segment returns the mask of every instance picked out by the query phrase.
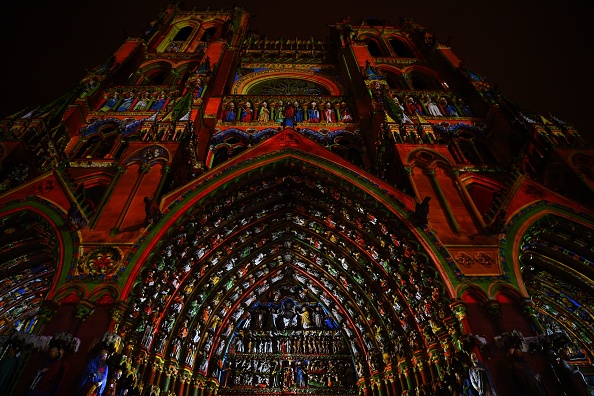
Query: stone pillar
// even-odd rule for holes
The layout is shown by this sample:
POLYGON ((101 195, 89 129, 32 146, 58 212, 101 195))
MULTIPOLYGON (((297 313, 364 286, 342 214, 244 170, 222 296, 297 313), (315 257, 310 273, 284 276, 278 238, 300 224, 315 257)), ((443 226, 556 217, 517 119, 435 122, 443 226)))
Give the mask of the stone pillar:
POLYGON ((102 211, 105 206, 105 204, 113 192, 115 186, 123 173, 125 172, 126 168, 121 166, 117 166, 117 171, 114 175, 110 183, 96 208, 96 209, 91 218, 89 224, 90 229, 93 229, 102 211))
POLYGON ((398 380, 401 393, 402 392, 408 389, 406 385, 405 380, 403 373, 399 370, 398 375, 398 380))
POLYGON ((164 166, 162 170, 162 176, 159 184, 153 196, 153 200, 157 200, 164 186, 167 179, 169 172, 170 174, 171 168, 168 166, 164 166))
POLYGON ((386 396, 381 393, 381 389, 379 383, 380 382, 376 379, 374 379, 371 385, 371 389, 372 393, 373 396, 386 396))
POLYGON ((435 369, 438 377, 441 378, 442 378, 442 370, 440 362, 436 359, 434 363, 435 363, 435 369))
POLYGON ((129 210, 131 204, 145 175, 150 171, 151 167, 148 163, 141 163, 138 172, 139 174, 123 206, 119 216, 111 232, 113 234, 117 234, 129 210))
POLYGON ((403 167, 406 172, 412 189, 415 197, 416 197, 416 202, 421 202, 422 200, 419 193, 413 178, 413 169, 409 167, 403 167))
POLYGON ((404 367, 402 371, 403 374, 406 381, 406 389, 409 390, 413 389, 415 387, 414 378, 409 367, 404 367))
POLYGON ((173 378, 175 383, 175 380, 177 372, 176 368, 172 366, 169 366, 165 374, 165 378, 164 383, 162 389, 163 392, 168 392, 170 388, 171 384, 171 379, 173 378))
POLYGON ((185 372, 179 375, 178 374, 177 385, 177 395, 180 396, 184 396, 185 390, 186 382, 188 378, 188 374, 185 372))
POLYGON ((192 387, 191 396, 199 396, 200 387, 199 386, 200 382, 196 379, 195 378, 192 382, 192 387))
POLYGON ((371 392, 372 393, 369 387, 363 378, 361 378, 358 382, 359 390, 359 394, 365 396, 371 396, 371 392))
POLYGON ((135 371, 137 375, 137 381, 142 382, 146 380, 147 373, 145 372, 147 371, 146 358, 143 354, 137 353, 133 360, 132 359, 133 363, 133 371, 135 371))
POLYGON ((422 380, 422 378, 420 378, 420 375, 418 366, 416 366, 412 368, 414 374, 414 378, 415 382, 416 382, 415 387, 417 387, 423 383, 422 380))
POLYGON ((214 394, 214 390, 211 384, 209 383, 208 382, 205 386, 204 393, 203 391, 204 396, 213 396, 214 394))
POLYGON ((146 385, 151 385, 155 383, 155 381, 157 373, 157 368, 155 365, 147 364, 146 363, 146 367, 150 367, 150 369, 149 370, 145 370, 145 379, 144 381, 146 385))
POLYGON ((161 367, 156 367, 156 375, 154 378, 154 380, 148 385, 154 385, 160 388, 160 383, 163 372, 163 368, 161 367))
POLYGON ((461 180, 459 176, 459 170, 455 169, 452 169, 451 174, 453 177, 456 185, 460 191, 463 197, 467 203, 470 207, 473 213, 480 225, 483 230, 486 230, 487 227, 481 214, 475 204, 474 201, 468 192, 464 184, 461 180))
POLYGON ((459 226, 455 218, 447 199, 444 194, 437 179, 435 175, 436 172, 435 169, 427 169, 425 173, 429 178, 433 185, 437 194, 441 204, 445 210, 445 215, 449 220, 455 232, 458 233, 460 230, 459 226))
POLYGON ((390 394, 390 388, 387 383, 386 385, 387 378, 384 378, 380 379, 380 394, 382 394, 386 396, 389 396, 390 394))
POLYGON ((426 385, 429 382, 426 373, 426 365, 424 361, 419 361, 417 364, 417 370, 420 375, 422 383, 422 384, 426 385))
POLYGON ((187 372, 184 372, 185 376, 184 377, 185 381, 184 392, 181 396, 189 396, 194 393, 193 392, 193 386, 191 373, 187 372))
POLYGON ((390 387, 392 396, 397 396, 401 394, 401 389, 399 389, 398 382, 393 376, 392 376, 389 381, 390 383, 390 387))
POLYGON ((431 380, 431 382, 433 382, 440 377, 435 366, 436 363, 437 362, 432 360, 428 362, 428 369, 431 380))
POLYGON ((452 154, 458 163, 464 163, 469 164, 469 163, 461 152, 460 148, 459 147, 459 143, 457 140, 453 140, 453 144, 449 144, 452 149, 452 154))

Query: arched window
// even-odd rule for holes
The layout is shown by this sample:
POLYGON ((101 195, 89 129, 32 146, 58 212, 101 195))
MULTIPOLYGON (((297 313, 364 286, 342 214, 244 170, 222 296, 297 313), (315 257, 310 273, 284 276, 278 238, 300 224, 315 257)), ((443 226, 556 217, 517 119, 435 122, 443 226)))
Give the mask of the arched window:
POLYGON ((443 88, 435 76, 428 74, 414 71, 416 72, 411 73, 411 81, 414 89, 421 90, 443 90, 443 88))
POLYGON ((309 95, 324 96, 330 94, 328 90, 322 85, 302 79, 290 78, 271 78, 257 83, 250 87, 247 94, 252 95, 309 95))
POLYGON ((150 85, 163 85, 168 75, 168 71, 162 70, 160 70, 153 73, 148 76, 150 85))
POLYGON ((477 151, 481 158, 483 163, 496 163, 496 160, 488 146, 487 146, 481 142, 475 141, 474 143, 477 151))
POLYGON ((94 158, 99 159, 106 158, 110 158, 113 150, 114 146, 118 144, 118 135, 119 135, 117 127, 113 125, 107 125, 100 129, 100 130, 97 134, 91 135, 81 148, 79 148, 75 155, 75 158, 94 158))
POLYGON ((389 87, 393 89, 407 89, 408 87, 403 77, 395 73, 382 71, 382 72, 386 77, 386 81, 389 87))
POLYGON ((207 42, 216 37, 216 35, 218 28, 217 29, 216 25, 205 30, 201 37, 200 41, 205 42, 207 42))
POLYGON ((590 156, 582 154, 577 154, 572 158, 572 162, 573 166, 577 168, 583 174, 590 179, 594 181, 594 159, 590 156))
POLYGON ((466 139, 460 139, 458 143, 461 150, 463 154, 467 161, 473 164, 478 164, 482 163, 482 162, 472 142, 466 139))
POLYGON ((383 57, 386 55, 385 54, 381 46, 376 39, 370 37, 367 41, 367 45, 370 55, 374 57, 383 57))
POLYGON ((396 38, 390 38, 389 43, 392 48, 396 54, 396 56, 401 57, 411 58, 415 57, 413 53, 410 49, 408 45, 402 41, 396 38))
POLYGON ((188 39, 194 29, 190 26, 186 26, 179 30, 175 36, 172 41, 175 42, 184 42, 188 39))

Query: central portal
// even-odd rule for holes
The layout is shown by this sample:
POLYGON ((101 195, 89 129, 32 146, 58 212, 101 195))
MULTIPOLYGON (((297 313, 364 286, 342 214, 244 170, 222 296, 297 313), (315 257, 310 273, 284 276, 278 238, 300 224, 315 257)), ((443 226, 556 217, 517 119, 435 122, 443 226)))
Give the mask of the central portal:
POLYGON ((326 306, 314 298, 307 289, 297 283, 285 283, 268 292, 246 309, 240 307, 233 313, 242 318, 232 338, 219 373, 220 393, 226 394, 249 393, 311 393, 328 393, 328 387, 332 389, 331 393, 355 394, 356 377, 353 358, 343 330, 338 322, 332 316, 332 306, 326 306))

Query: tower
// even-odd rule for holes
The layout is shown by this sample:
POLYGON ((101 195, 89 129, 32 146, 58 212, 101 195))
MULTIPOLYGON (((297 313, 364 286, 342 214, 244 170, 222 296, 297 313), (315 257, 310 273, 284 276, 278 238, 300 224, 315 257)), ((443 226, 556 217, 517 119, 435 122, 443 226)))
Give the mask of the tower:
POLYGON ((102 347, 111 350, 110 368, 122 367, 126 375, 117 384, 134 391, 200 395, 292 392, 296 393, 393 395, 425 392, 469 377, 470 352, 486 362, 500 394, 511 393, 510 349, 523 351, 527 363, 545 379, 539 384, 553 391, 565 384, 562 368, 550 369, 551 356, 568 351, 573 364, 591 367, 593 330, 589 322, 592 317, 592 151, 572 126, 550 115, 534 114, 511 102, 463 64, 449 47, 436 41, 426 28, 409 19, 396 26, 372 18, 355 25, 346 19, 331 26, 329 40, 311 38, 271 39, 249 32, 247 11, 188 11, 172 6, 159 15, 138 37, 128 39, 107 61, 90 72, 74 91, 41 108, 1 120, 3 192, 0 197, 5 289, 1 331, 8 342, 22 344, 24 366, 15 389, 23 390, 34 376, 39 354, 33 348, 48 337, 66 349, 63 393, 73 393, 88 359, 102 347))

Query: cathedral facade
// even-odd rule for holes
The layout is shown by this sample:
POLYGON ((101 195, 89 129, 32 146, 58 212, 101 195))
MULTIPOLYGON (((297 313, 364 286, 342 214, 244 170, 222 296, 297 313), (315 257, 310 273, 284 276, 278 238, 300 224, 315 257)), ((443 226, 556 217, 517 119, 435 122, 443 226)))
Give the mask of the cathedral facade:
POLYGON ((137 37, 130 38, 103 64, 90 71, 73 91, 34 111, 24 111, 0 120, 0 333, 5 361, 14 356, 14 373, 0 382, 1 393, 206 396, 296 394, 390 396, 395 395, 586 394, 594 355, 594 151, 572 125, 552 115, 535 114, 514 103, 463 64, 449 46, 439 43, 426 27, 405 18, 397 25, 374 19, 354 23, 346 19, 329 26, 328 39, 270 39, 249 31, 247 10, 188 11, 170 5, 137 37), (55 346, 59 356, 44 356, 55 346))

